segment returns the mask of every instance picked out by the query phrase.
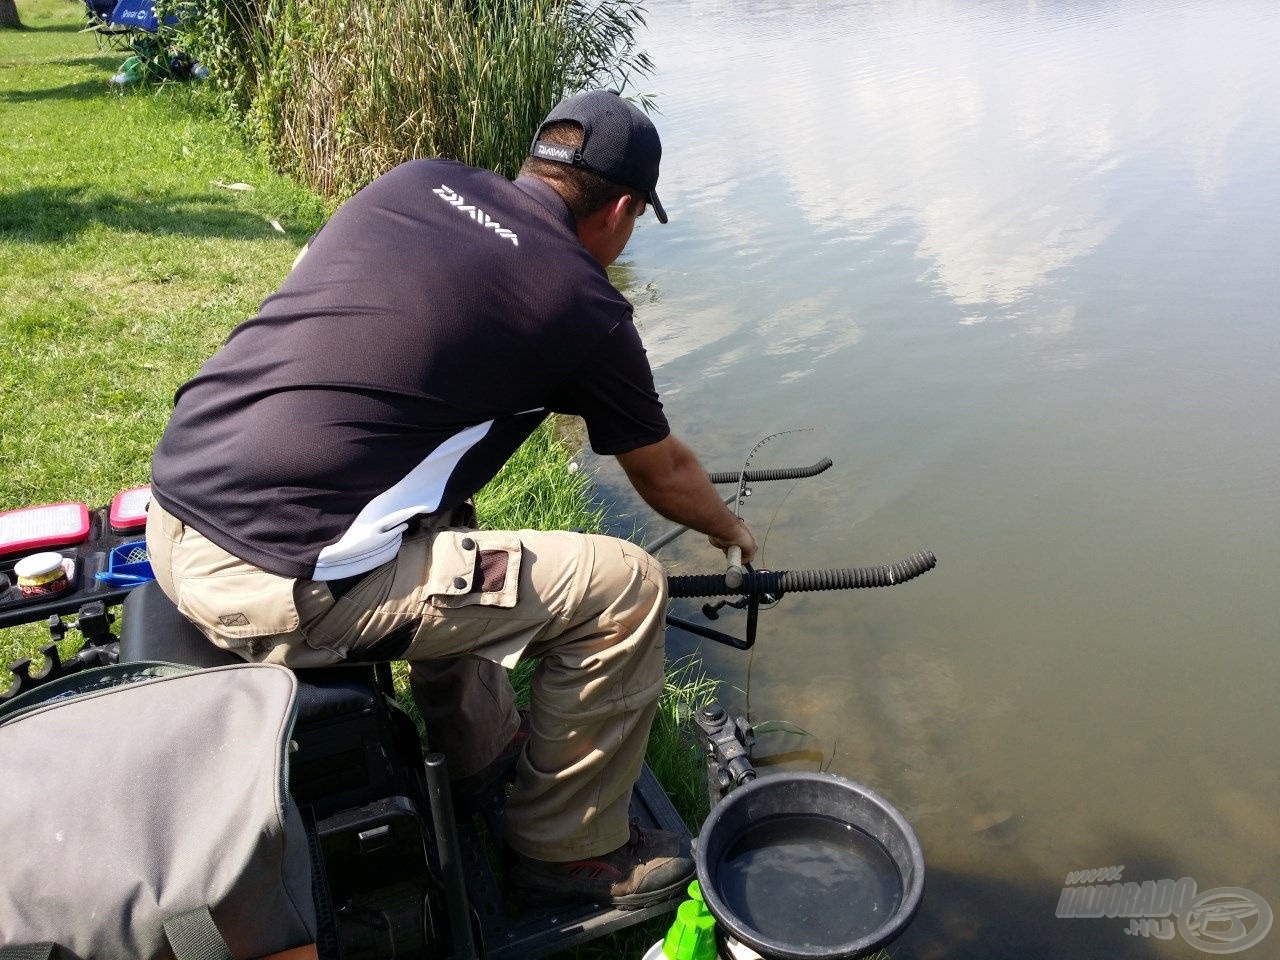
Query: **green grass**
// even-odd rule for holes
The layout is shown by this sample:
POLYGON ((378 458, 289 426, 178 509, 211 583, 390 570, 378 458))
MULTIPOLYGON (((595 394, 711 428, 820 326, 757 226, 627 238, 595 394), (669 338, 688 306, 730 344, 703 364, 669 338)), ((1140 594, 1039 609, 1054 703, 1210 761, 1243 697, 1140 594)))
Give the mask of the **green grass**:
MULTIPOLYGON (((278 174, 217 120, 194 108, 191 92, 178 84, 116 92, 106 83, 126 54, 100 51, 90 35, 79 32, 82 7, 67 0, 27 0, 19 5, 26 30, 0 32, 0 225, 0 393, 6 401, 0 436, 0 510, 65 500, 105 505, 118 490, 147 482, 151 452, 167 420, 174 392, 284 278, 298 249, 331 210, 328 202, 278 174), (250 184, 254 190, 232 190, 218 184, 250 184)), ((558 440, 548 424, 486 490, 477 507, 485 526, 599 529, 600 514, 588 506, 588 476, 569 472, 573 442, 558 440)), ((691 825, 704 816, 701 763, 685 717, 708 697, 711 683, 690 663, 673 672, 651 740, 649 759, 691 825)), ((665 920, 566 954, 576 959, 638 955, 661 934, 665 920)), ((0 665, 35 653, 48 636, 43 625, 0 631, 0 665)), ((74 633, 63 645, 64 656, 78 648, 74 633)))
POLYGON ((0 33, 0 169, 5 170, 0 202, 0 343, 0 383, 8 416, 0 437, 0 509, 67 498, 103 503, 117 490, 146 481, 150 452, 167 417, 173 392, 284 276, 298 248, 328 213, 322 200, 269 171, 264 161, 242 148, 223 127, 186 110, 187 91, 177 85, 117 95, 106 83, 124 54, 99 52, 90 35, 78 33, 81 6, 62 0, 30 0, 19 7, 29 30, 0 33), (232 191, 217 184, 250 183, 254 191, 232 191))
MULTIPOLYGON (((5 424, 0 430, 0 510, 63 500, 83 500, 94 506, 108 502, 116 491, 148 481, 150 453, 166 421, 174 392, 281 280, 300 246, 329 213, 325 201, 270 171, 264 160, 245 148, 222 125, 189 110, 189 91, 177 85, 118 93, 106 83, 126 54, 99 50, 92 36, 81 32, 83 6, 63 0, 31 0, 19 4, 26 30, 0 32, 0 168, 0 393, 5 399, 5 424), (251 184, 253 191, 226 189, 218 184, 251 184)), ((42 641, 38 631, 7 631, 0 639, 0 663, 28 654, 42 641)))

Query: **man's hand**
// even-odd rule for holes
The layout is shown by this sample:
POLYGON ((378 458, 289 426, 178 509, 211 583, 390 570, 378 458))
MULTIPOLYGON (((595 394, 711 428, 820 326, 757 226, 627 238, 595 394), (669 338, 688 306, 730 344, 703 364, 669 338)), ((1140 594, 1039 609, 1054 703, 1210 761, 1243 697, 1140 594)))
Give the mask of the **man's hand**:
POLYGON ((733 546, 741 547, 743 563, 751 562, 757 551, 757 543, 749 527, 725 505, 690 448, 672 434, 663 440, 617 456, 632 485, 649 506, 666 518, 705 534, 713 546, 726 551, 733 546))
POLYGON ((752 532, 744 522, 739 520, 740 537, 731 539, 724 539, 714 536, 708 536, 709 543, 718 549, 725 551, 734 546, 738 546, 742 551, 742 559, 743 563, 751 562, 758 550, 758 545, 752 532))

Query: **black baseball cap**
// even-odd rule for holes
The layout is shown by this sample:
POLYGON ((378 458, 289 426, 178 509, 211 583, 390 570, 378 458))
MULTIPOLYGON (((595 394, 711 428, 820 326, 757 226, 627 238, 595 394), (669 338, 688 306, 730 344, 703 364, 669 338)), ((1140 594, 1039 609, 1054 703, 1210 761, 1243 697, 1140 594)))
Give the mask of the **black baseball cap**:
POLYGON ((594 90, 572 96, 554 107, 541 124, 530 148, 530 155, 536 158, 562 163, 592 172, 614 183, 642 191, 660 223, 666 223, 668 219, 656 193, 662 147, 656 128, 643 111, 612 90, 594 90), (560 121, 575 121, 583 130, 582 149, 575 151, 563 145, 540 140, 541 134, 548 125, 560 121))

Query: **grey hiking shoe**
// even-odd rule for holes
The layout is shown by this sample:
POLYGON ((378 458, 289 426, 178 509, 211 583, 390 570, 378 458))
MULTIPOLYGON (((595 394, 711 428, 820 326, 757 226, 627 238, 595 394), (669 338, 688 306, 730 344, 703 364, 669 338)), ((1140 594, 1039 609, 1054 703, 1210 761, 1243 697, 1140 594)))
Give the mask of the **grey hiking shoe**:
POLYGON ((628 842, 612 853, 570 862, 550 862, 537 860, 515 853, 515 862, 508 874, 508 881, 529 902, 576 900, 611 904, 622 910, 642 908, 677 896, 685 890, 695 869, 686 838, 674 832, 641 829, 633 820, 628 842))

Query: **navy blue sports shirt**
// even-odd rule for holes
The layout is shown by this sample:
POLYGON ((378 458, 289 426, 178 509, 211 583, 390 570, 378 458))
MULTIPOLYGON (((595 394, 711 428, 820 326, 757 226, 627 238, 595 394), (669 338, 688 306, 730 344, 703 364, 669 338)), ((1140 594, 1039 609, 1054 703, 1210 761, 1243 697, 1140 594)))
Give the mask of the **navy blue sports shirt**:
POLYGON ((594 451, 617 455, 661 440, 670 432, 629 304, 577 237, 569 209, 549 185, 531 177, 514 181, 451 161, 418 159, 401 165, 374 181, 338 209, 285 282, 176 395, 174 411, 153 458, 152 494, 165 509, 237 557, 282 576, 331 581, 364 573, 394 558, 407 523, 416 516, 454 508, 481 488, 550 411, 582 416, 594 451))

